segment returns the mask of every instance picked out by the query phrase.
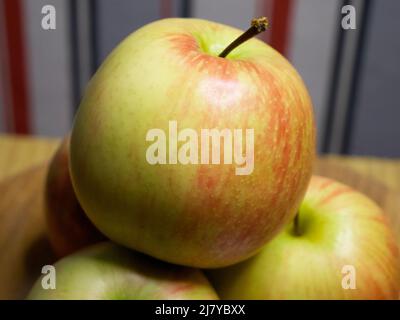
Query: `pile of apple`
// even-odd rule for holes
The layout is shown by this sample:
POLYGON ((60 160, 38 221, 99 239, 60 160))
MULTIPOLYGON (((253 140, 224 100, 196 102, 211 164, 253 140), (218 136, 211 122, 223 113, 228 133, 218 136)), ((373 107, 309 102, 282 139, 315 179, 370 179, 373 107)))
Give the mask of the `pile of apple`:
POLYGON ((252 37, 266 29, 266 19, 256 19, 245 33, 227 26, 199 19, 165 19, 146 25, 123 40, 103 63, 90 82, 77 113, 72 132, 64 141, 51 162, 46 185, 46 200, 49 237, 55 252, 62 259, 56 263, 56 290, 44 289, 39 278, 27 298, 35 299, 397 299, 400 289, 400 257, 396 242, 379 207, 365 196, 338 182, 312 175, 315 152, 315 129, 311 99, 300 76, 289 62, 270 46, 252 37), (219 142, 212 140, 211 154, 199 154, 203 129, 216 129, 223 133, 219 142), (233 138, 229 149, 224 141, 248 129, 254 133, 254 145, 243 145, 233 138), (235 169, 251 164, 253 170, 240 174, 235 169), (213 158, 222 148, 224 160, 213 158))

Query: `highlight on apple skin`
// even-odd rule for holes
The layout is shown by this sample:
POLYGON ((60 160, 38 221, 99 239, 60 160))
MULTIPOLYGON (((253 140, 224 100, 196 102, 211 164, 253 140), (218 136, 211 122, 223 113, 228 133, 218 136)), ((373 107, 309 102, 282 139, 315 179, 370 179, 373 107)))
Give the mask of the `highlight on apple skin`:
POLYGON ((45 187, 45 213, 49 239, 54 252, 58 258, 63 257, 76 251, 84 247, 106 239, 92 224, 82 209, 75 195, 70 178, 69 167, 69 157, 70 135, 66 135, 63 140, 52 159, 49 166, 45 187))
POLYGON ((314 176, 300 208, 297 223, 292 223, 269 243, 254 257, 237 265, 209 272, 210 279, 220 297, 225 299, 398 299, 400 288, 400 255, 394 236, 388 227, 381 209, 371 200, 362 194, 342 184, 326 178, 314 176), (354 279, 347 278, 354 275, 354 279))
POLYGON ((163 299, 174 300, 214 300, 218 298, 215 292, 202 272, 196 269, 168 264, 132 251, 109 242, 104 242, 86 248, 59 261, 54 265, 56 272, 56 289, 43 289, 41 277, 37 280, 27 298, 33 300, 68 300, 72 299, 85 300, 159 300, 163 299))
POLYGON ((78 199, 90 219, 99 230, 116 243, 172 263, 203 268, 221 267, 233 264, 252 256, 286 224, 293 218, 307 187, 311 174, 315 151, 315 129, 311 100, 302 79, 290 63, 274 49, 258 39, 252 39, 236 48, 225 58, 218 57, 219 53, 241 34, 240 30, 225 25, 198 19, 165 19, 147 25, 127 37, 108 57, 91 80, 75 118, 71 141, 71 176, 78 199), (235 175, 235 164, 149 164, 146 160, 146 151, 150 145, 145 136, 149 130, 156 128, 168 132, 169 121, 176 121, 179 130, 189 128, 198 133, 203 129, 254 129, 254 171, 248 175, 235 175))

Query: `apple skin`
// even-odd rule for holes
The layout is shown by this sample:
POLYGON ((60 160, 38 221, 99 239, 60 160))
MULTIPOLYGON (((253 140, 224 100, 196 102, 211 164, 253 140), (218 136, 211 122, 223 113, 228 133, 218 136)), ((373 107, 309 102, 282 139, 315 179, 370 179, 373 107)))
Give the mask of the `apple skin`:
POLYGON ((69 155, 70 135, 66 135, 63 140, 52 159, 50 163, 47 175, 45 187, 45 212, 49 239, 54 252, 58 258, 63 257, 76 251, 84 247, 106 239, 94 226, 87 217, 80 205, 75 195, 72 185, 69 172, 69 155))
POLYGON ((98 229, 114 242, 169 262, 193 267, 210 268, 227 266, 252 256, 294 216, 309 183, 315 152, 315 128, 311 100, 302 79, 288 61, 276 51, 258 39, 252 39, 238 47, 225 58, 217 57, 218 53, 241 34, 240 30, 205 20, 176 18, 161 20, 147 25, 132 34, 116 47, 90 81, 74 121, 71 143, 71 176, 78 199, 88 216, 98 229), (235 175, 235 165, 178 164, 150 165, 146 160, 146 151, 150 144, 146 139, 147 130, 158 128, 168 133, 169 120, 178 121, 178 129, 191 128, 198 132, 202 129, 254 129, 254 171, 249 175, 235 175))
POLYGON ((42 289, 42 277, 37 280, 27 298, 33 300, 67 300, 71 299, 82 300, 157 300, 161 299, 176 300, 214 300, 219 298, 205 276, 200 270, 169 264, 119 246, 111 242, 105 242, 91 246, 62 259, 54 265, 56 272, 56 289, 42 289))
POLYGON ((400 262, 399 251, 394 237, 385 220, 383 212, 372 200, 347 186, 330 179, 314 176, 299 211, 299 235, 294 234, 294 223, 290 223, 284 230, 264 247, 259 254, 246 261, 231 267, 211 271, 209 275, 216 290, 222 299, 397 299, 400 288, 400 262), (351 265, 355 267, 356 275, 356 289, 342 289, 342 280, 345 275, 341 272, 344 265, 351 265))

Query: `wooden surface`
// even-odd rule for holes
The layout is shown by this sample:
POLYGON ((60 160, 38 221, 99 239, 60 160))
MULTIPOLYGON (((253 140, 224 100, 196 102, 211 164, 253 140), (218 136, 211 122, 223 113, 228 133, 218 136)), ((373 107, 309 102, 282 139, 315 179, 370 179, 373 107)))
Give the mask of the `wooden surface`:
MULTIPOLYGON (((60 141, 56 139, 42 139, 0 135, 0 266, 0 299, 13 299, 24 298, 34 280, 40 276, 41 267, 46 264, 53 263, 54 259, 46 235, 46 229, 43 212, 43 188, 48 162, 58 145, 60 141)), ((397 236, 400 245, 400 160, 388 160, 372 158, 347 158, 330 156, 318 159, 315 168, 315 173, 337 179, 361 191, 371 197, 384 209, 397 236)))

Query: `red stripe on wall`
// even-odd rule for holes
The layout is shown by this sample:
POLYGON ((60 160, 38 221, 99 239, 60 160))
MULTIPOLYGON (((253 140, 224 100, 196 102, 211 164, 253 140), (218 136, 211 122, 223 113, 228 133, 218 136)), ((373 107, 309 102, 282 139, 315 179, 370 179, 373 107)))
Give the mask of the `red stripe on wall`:
MULTIPOLYGON (((258 17, 265 16, 271 23, 272 19, 272 9, 273 1, 275 0, 258 0, 256 3, 256 12, 255 16, 258 17)), ((271 32, 271 28, 270 25, 266 31, 266 32, 261 33, 258 37, 264 41, 268 43, 270 43, 271 32)))
POLYGON ((23 37, 23 17, 21 0, 2 0, 3 4, 5 24, 6 40, 6 47, 8 59, 9 71, 9 76, 11 95, 12 106, 6 106, 6 108, 11 108, 13 115, 13 124, 14 132, 20 134, 26 134, 30 132, 30 128, 28 100, 27 79, 26 74, 25 45, 23 37))
POLYGON ((161 18, 167 18, 172 16, 172 0, 159 0, 160 2, 161 9, 159 10, 161 11, 160 14, 161 18))
POLYGON ((274 0, 272 6, 271 29, 270 41, 270 45, 282 54, 286 55, 287 53, 289 38, 290 23, 291 17, 291 12, 293 5, 292 0, 274 0))

